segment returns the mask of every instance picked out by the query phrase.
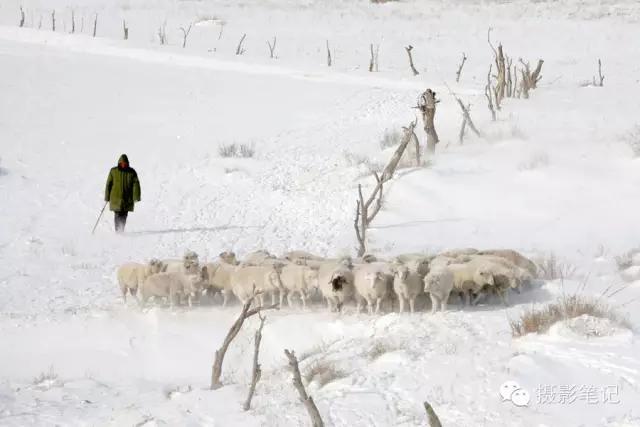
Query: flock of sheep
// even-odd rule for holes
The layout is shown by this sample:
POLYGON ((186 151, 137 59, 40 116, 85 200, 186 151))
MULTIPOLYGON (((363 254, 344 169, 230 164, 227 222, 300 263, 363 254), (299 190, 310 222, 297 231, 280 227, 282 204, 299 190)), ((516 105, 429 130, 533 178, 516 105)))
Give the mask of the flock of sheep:
POLYGON ((222 252, 216 262, 201 264, 197 254, 189 250, 181 260, 151 260, 146 264, 128 263, 118 267, 117 276, 125 303, 128 294, 135 296, 143 307, 151 297, 167 299, 170 305, 185 303, 191 306, 192 300, 203 301, 221 294, 224 307, 233 295, 243 304, 253 297, 262 305, 266 296, 270 296, 272 304, 283 305, 285 297, 290 308, 294 305, 293 298, 298 295, 304 308, 312 297, 320 294, 332 311, 340 311, 345 303, 355 300, 358 313, 366 305, 370 314, 380 312, 382 303, 398 301, 399 311, 404 312, 407 301, 412 314, 415 309, 416 298, 425 293, 429 295, 433 312, 446 310, 450 296, 459 296, 466 305, 475 304, 491 293, 498 295, 504 304, 508 304, 508 293, 513 290, 518 292, 536 276, 536 264, 514 250, 491 250, 461 249, 430 256, 422 254, 410 254, 400 255, 389 261, 380 260, 371 255, 354 260, 348 257, 333 259, 325 258, 301 251, 291 251, 278 258, 263 250, 251 253, 240 262, 233 252, 222 252))

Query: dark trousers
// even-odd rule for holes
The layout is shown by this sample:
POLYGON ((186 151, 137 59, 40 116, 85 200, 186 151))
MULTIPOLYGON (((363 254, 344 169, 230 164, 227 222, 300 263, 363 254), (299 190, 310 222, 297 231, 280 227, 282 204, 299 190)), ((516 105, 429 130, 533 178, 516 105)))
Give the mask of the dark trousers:
POLYGON ((115 224, 115 230, 118 234, 124 231, 128 214, 127 210, 120 212, 114 212, 115 216, 114 222, 115 224))

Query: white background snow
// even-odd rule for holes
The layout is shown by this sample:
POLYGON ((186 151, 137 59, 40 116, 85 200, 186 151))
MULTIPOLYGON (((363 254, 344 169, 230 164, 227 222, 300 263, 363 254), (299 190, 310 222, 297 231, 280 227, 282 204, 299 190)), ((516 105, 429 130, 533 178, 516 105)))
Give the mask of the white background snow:
MULTIPOLYGON (((585 339, 556 328, 546 335, 512 339, 507 321, 525 308, 586 283, 584 293, 599 295, 607 286, 622 284, 613 258, 640 243, 640 162, 627 144, 640 112, 638 24, 640 5, 632 1, 405 1, 376 5, 363 0, 292 1, 52 0, 2 0, 0 14, 0 425, 131 425, 304 426, 309 422, 291 384, 282 349, 291 348, 303 357, 303 372, 316 363, 332 364, 342 377, 322 386, 315 380, 308 386, 329 426, 425 426, 423 400, 431 402, 445 426, 640 426, 640 348, 635 333, 624 331, 605 338, 585 339), (296 248, 331 256, 353 252, 356 244, 352 224, 358 182, 369 188, 373 181, 353 158, 383 162, 391 153, 378 145, 385 131, 398 129, 415 118, 415 99, 428 86, 439 94, 436 124, 441 140, 436 158, 425 168, 402 169, 386 189, 386 204, 370 230, 370 249, 381 256, 458 247, 510 247, 534 257, 552 252, 578 269, 573 281, 551 283, 516 297, 508 310, 494 303, 463 311, 454 305, 447 314, 338 315, 317 307, 307 311, 285 309, 268 314, 261 356, 264 373, 250 412, 240 409, 248 387, 255 321, 249 322, 232 345, 225 364, 224 389, 207 391, 212 358, 239 307, 140 311, 136 306, 123 307, 113 272, 124 261, 180 256, 188 247, 211 261, 220 251, 232 249, 240 255, 263 247, 277 253, 296 248), (506 100, 497 122, 491 122, 483 92, 492 53, 486 40, 488 26, 510 56, 533 62, 544 57, 543 79, 530 100, 506 100), (115 237, 109 213, 92 236, 90 232, 102 203, 105 175, 124 151, 141 178, 143 199, 130 217, 127 235, 115 237), (619 403, 538 404, 535 390, 542 385, 616 387, 619 403), (463 146, 456 143, 461 114, 445 83, 468 103, 483 137, 468 136, 463 146), (528 408, 500 400, 499 386, 510 379, 518 382, 533 395, 528 408), (217 147, 231 142, 255 147, 252 159, 220 158, 217 147), (369 43, 380 44, 380 71, 367 73, 369 43), (604 88, 582 87, 597 73, 597 58, 603 60, 604 88), (411 76, 404 46, 412 43, 419 76, 411 76), (178 28, 197 21, 183 50, 178 28), (160 46, 155 33, 165 20, 170 45, 160 46), (463 51, 469 56, 458 85, 454 74, 463 51), (266 41, 277 35, 277 60, 269 59, 266 41), (84 18, 84 33, 70 35, 72 8, 79 28, 84 18), (34 378, 52 370, 58 379, 34 384, 34 378), (334 51, 334 67, 326 67, 326 39, 334 51), (238 40, 246 32, 245 55, 234 55, 238 40), (26 9, 26 28, 17 28, 20 4, 26 9), (130 26, 130 41, 121 41, 122 19, 130 26), (98 16, 98 38, 89 37, 95 12, 98 16), (56 9, 57 31, 52 33, 50 12, 56 9)), ((609 301, 638 326, 640 285, 637 281, 609 301)))

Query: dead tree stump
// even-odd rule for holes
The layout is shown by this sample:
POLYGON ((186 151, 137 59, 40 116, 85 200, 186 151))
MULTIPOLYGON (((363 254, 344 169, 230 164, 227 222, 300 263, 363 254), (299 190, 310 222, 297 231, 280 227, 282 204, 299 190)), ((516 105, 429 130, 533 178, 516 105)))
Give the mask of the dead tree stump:
POLYGON ((427 152, 431 154, 435 153, 436 145, 439 141, 438 135, 435 128, 434 121, 436 110, 436 105, 439 101, 436 98, 436 93, 430 89, 428 89, 421 95, 418 107, 421 111, 424 123, 424 129, 427 136, 427 152))

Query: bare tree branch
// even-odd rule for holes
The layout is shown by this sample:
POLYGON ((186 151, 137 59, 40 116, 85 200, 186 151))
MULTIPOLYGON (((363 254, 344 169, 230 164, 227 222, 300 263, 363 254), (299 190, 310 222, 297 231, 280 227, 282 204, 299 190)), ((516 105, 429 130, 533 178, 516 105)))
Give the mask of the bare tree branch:
POLYGON ((413 46, 411 45, 408 46, 404 48, 407 52, 409 59, 409 64, 414 76, 420 75, 419 74, 414 65, 412 54, 413 46))
POLYGON ((292 381, 294 386, 298 392, 301 400, 305 406, 310 418, 313 427, 323 427, 324 423, 312 397, 308 395, 303 385, 298 364, 298 361, 293 350, 289 350, 285 349, 284 352, 289 362, 289 366, 293 374, 293 379, 292 381))
POLYGON ((222 373, 222 366, 227 349, 240 330, 245 320, 250 317, 264 310, 273 309, 277 308, 277 304, 269 306, 261 306, 251 309, 250 308, 255 298, 259 293, 254 292, 254 293, 243 306, 239 316, 231 327, 220 348, 215 353, 215 359, 212 367, 211 382, 210 388, 213 390, 221 388, 223 385, 220 380, 222 373))
POLYGON ((326 39, 327 60, 327 64, 330 68, 332 65, 332 57, 330 48, 328 39, 327 41, 326 39))
POLYGON ((126 20, 123 19, 123 34, 124 40, 128 40, 129 36, 129 28, 127 27, 126 20))
POLYGON ((467 58, 466 54, 463 52, 462 56, 462 60, 460 64, 456 73, 456 82, 459 82, 462 70, 467 58))
POLYGON ((241 38, 237 46, 236 53, 236 55, 242 55, 245 51, 243 47, 243 43, 246 37, 246 32, 241 38))
POLYGON ((158 31, 158 35, 159 39, 161 45, 164 45, 168 43, 168 42, 166 34, 166 21, 159 27, 158 31))
POLYGON ((252 400, 257 384, 261 377, 262 372, 261 367, 259 363, 259 353, 260 345, 262 337, 262 331, 266 318, 259 314, 260 321, 260 325, 255 334, 254 341, 254 353, 252 375, 252 379, 247 399, 244 404, 243 408, 246 412, 250 409, 252 400))
POLYGON ((598 71, 599 81, 597 85, 594 76, 594 86, 604 87, 603 86, 603 82, 605 77, 602 73, 602 66, 601 61, 602 60, 598 59, 598 71))
POLYGON ((185 48, 186 46, 187 40, 193 24, 191 22, 186 30, 184 27, 182 27, 178 28, 182 31, 183 35, 183 42, 182 47, 185 48))
POLYGON ((94 20, 93 33, 93 37, 95 38, 97 34, 97 29, 98 15, 96 12, 94 20))
POLYGON ((273 59, 275 58, 275 52, 277 40, 275 36, 274 35, 273 42, 272 44, 270 41, 267 41, 267 44, 269 48, 270 54, 270 58, 273 59))
POLYGON ((431 427, 442 427, 441 423, 437 415, 432 407, 429 403, 425 401, 424 404, 425 409, 428 417, 428 426, 431 427))
POLYGON ((485 87, 485 96, 487 99, 488 103, 488 107, 491 113, 492 117, 492 121, 496 121, 496 113, 492 100, 491 78, 491 65, 490 63, 489 73, 488 71, 487 78, 487 84, 485 87))
POLYGON ((52 24, 52 31, 55 32, 56 30, 56 25, 55 10, 53 10, 51 14, 52 24))
POLYGON ((24 10, 22 6, 20 6, 20 19, 19 26, 20 28, 24 27, 25 23, 25 14, 24 10))

